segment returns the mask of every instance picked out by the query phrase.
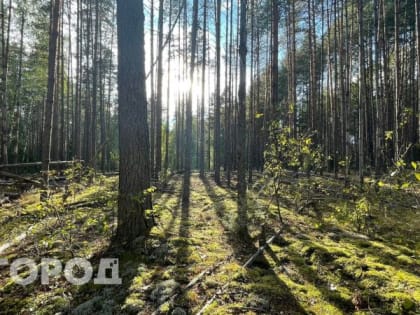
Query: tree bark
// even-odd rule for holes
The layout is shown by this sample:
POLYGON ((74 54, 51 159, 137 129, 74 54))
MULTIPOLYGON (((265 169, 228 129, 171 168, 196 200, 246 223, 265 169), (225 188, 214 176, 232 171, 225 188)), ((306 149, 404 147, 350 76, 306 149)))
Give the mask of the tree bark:
POLYGON ((417 59, 417 112, 414 114, 417 114, 417 129, 418 127, 417 134, 417 138, 419 141, 420 133, 420 5, 419 1, 415 1, 416 21, 416 47, 417 51, 416 55, 417 59))
POLYGON ((119 123, 120 159, 119 191, 118 222, 117 237, 122 241, 131 241, 140 236, 146 236, 150 227, 146 224, 145 210, 152 208, 150 193, 146 195, 145 190, 150 187, 149 133, 147 119, 147 103, 145 79, 144 25, 143 0, 117 0, 118 58, 119 123))
POLYGON ((363 5, 363 0, 358 0, 359 38, 359 140, 359 174, 360 184, 363 185, 364 177, 364 166, 365 152, 364 154, 365 144, 364 138, 365 132, 365 123, 366 101, 366 88, 365 65, 364 30, 363 5))
POLYGON ((190 70, 189 77, 190 83, 186 105, 186 113, 185 111, 186 119, 185 133, 184 160, 184 170, 183 191, 182 200, 184 205, 188 205, 189 201, 190 189, 190 177, 191 173, 192 153, 192 98, 194 75, 196 55, 197 38, 198 24, 198 0, 194 0, 193 5, 193 19, 191 37, 191 51, 190 70))
POLYGON ((279 96, 278 79, 279 75, 278 62, 278 49, 279 43, 278 39, 279 17, 279 5, 278 0, 271 0, 272 19, 271 32, 271 115, 270 119, 276 119, 276 113, 278 109, 277 107, 279 102, 279 96))
POLYGON ((51 150, 52 126, 52 121, 54 109, 56 105, 55 95, 56 79, 57 42, 58 36, 58 30, 61 4, 61 0, 52 0, 50 33, 49 44, 48 73, 48 81, 47 96, 45 106, 43 135, 42 140, 42 168, 44 185, 48 188, 49 168, 51 150))
POLYGON ((23 48, 24 50, 23 44, 25 24, 26 20, 25 17, 25 13, 22 9, 21 15, 20 36, 19 60, 19 65, 18 70, 17 81, 15 91, 15 101, 14 99, 16 113, 14 118, 16 119, 15 124, 14 137, 15 135, 13 152, 14 154, 14 163, 18 163, 19 159, 19 153, 20 131, 21 107, 21 97, 22 77, 23 55, 23 48))
POLYGON ((200 176, 204 179, 205 171, 205 116, 204 118, 205 112, 205 94, 206 72, 206 64, 207 42, 207 1, 203 0, 203 11, 204 9, 203 16, 203 36, 202 59, 203 57, 202 66, 202 84, 201 91, 202 95, 200 113, 200 145, 199 160, 200 176))
POLYGON ((2 35, 2 80, 1 89, 2 121, 2 126, 1 130, 2 132, 0 145, 1 145, 0 151, 2 160, 3 163, 7 164, 8 162, 9 129, 8 116, 8 85, 7 81, 8 75, 9 48, 10 38, 11 22, 12 2, 13 1, 9 0, 8 5, 8 14, 4 7, 4 1, 2 0, 1 5, 1 11, 2 15, 1 19, 2 35), (6 27, 6 16, 7 18, 7 30, 6 27))
POLYGON ((220 166, 221 162, 220 129, 220 109, 221 105, 220 90, 221 64, 221 4, 221 0, 217 0, 216 5, 216 88, 215 95, 214 126, 214 166, 215 182, 220 185, 220 166))
POLYGON ((161 170, 162 160, 162 99, 163 87, 162 89, 163 81, 163 4, 164 0, 159 0, 158 25, 158 55, 157 78, 157 95, 156 99, 155 130, 156 137, 155 150, 155 167, 153 173, 153 177, 157 179, 161 170))
POLYGON ((246 131, 246 67, 247 45, 247 33, 246 16, 247 12, 246 7, 246 0, 240 0, 240 41, 239 46, 240 68, 239 82, 238 101, 238 142, 241 144, 237 146, 238 178, 238 231, 240 236, 248 236, 247 217, 247 207, 246 192, 247 188, 246 179, 246 131))

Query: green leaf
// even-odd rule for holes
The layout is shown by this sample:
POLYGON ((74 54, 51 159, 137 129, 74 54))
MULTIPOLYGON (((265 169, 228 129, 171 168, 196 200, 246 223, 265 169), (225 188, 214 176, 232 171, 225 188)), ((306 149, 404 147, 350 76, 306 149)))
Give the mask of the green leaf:
POLYGON ((410 183, 406 182, 401 185, 401 189, 406 189, 410 187, 410 183))
POLYGON ((420 181, 420 173, 415 173, 415 176, 418 181, 420 181))
POLYGON ((256 119, 259 119, 263 117, 265 115, 262 113, 256 113, 255 116, 256 119))
POLYGON ((406 165, 406 164, 403 160, 399 160, 396 162, 396 166, 400 168, 403 167, 407 166, 406 165))
POLYGON ((380 181, 376 184, 380 187, 383 187, 385 185, 384 182, 380 181))
POLYGON ((388 141, 392 140, 393 138, 393 131, 385 131, 385 140, 388 141))
POLYGON ((417 163, 413 161, 412 160, 411 165, 415 171, 417 168, 417 163))

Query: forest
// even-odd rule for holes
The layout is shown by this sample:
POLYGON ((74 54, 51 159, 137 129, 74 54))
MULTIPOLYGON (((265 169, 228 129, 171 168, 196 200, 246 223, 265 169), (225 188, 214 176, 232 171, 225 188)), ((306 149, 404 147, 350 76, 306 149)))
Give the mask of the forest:
POLYGON ((0 0, 0 314, 157 314, 187 315, 192 314, 339 314, 420 314, 420 0, 0 0))

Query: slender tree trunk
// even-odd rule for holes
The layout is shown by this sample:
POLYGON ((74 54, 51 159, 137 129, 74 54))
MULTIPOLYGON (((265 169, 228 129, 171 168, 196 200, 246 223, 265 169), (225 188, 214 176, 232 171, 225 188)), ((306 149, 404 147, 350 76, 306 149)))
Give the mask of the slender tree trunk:
POLYGON ((82 25, 81 27, 82 19, 82 13, 81 0, 77 0, 77 20, 76 27, 77 31, 76 48, 76 92, 75 111, 74 118, 75 116, 74 127, 73 147, 74 153, 74 157, 77 159, 81 159, 81 95, 82 67, 81 63, 82 57, 82 25))
POLYGON ((184 167, 183 195, 182 197, 183 202, 186 206, 189 202, 190 186, 191 164, 192 160, 192 97, 195 65, 196 55, 197 38, 198 24, 198 0, 194 0, 193 5, 193 20, 191 36, 191 52, 190 71, 189 75, 190 85, 188 96, 186 104, 186 120, 185 135, 184 160, 185 158, 184 167))
POLYGON ((14 134, 15 136, 13 153, 14 151, 14 163, 18 163, 19 159, 20 133, 21 106, 21 98, 22 76, 23 54, 23 48, 24 50, 23 44, 25 23, 26 21, 25 17, 25 13, 23 10, 21 14, 20 37, 19 60, 17 80, 15 91, 15 101, 14 99, 16 113, 15 114, 15 127, 14 134))
POLYGON ((44 184, 48 187, 49 167, 51 150, 52 128, 52 121, 54 109, 56 102, 54 98, 55 94, 56 80, 56 69, 57 51, 58 33, 60 14, 61 0, 53 0, 51 4, 52 5, 51 12, 51 19, 49 45, 48 70, 48 81, 47 96, 45 106, 43 135, 42 140, 42 167, 44 184))
POLYGON ((375 72, 375 79, 376 95, 375 99, 376 109, 376 120, 375 145, 376 143, 375 152, 375 165, 376 173, 379 174, 382 169, 382 158, 383 142, 382 140, 384 131, 382 127, 383 122, 382 117, 383 106, 382 105, 382 100, 383 96, 380 76, 382 66, 380 54, 381 53, 380 32, 380 28, 379 17, 380 7, 379 0, 374 0, 374 20, 375 28, 374 32, 375 50, 375 59, 376 63, 375 72))
POLYGON ((252 185, 253 179, 255 141, 255 101, 254 68, 254 52, 255 18, 255 1, 251 1, 251 58, 250 62, 251 66, 250 73, 251 80, 250 91, 250 103, 249 118, 248 147, 248 183, 252 185))
POLYGON ((92 111, 91 134, 91 141, 90 139, 91 147, 91 162, 90 166, 94 169, 96 169, 96 159, 97 161, 96 152, 97 117, 98 99, 98 71, 99 67, 98 54, 99 47, 100 17, 100 0, 95 0, 95 22, 93 54, 92 84, 92 111))
POLYGON ((314 9, 314 5, 313 0, 308 0, 308 32, 309 52, 310 56, 309 71, 310 74, 309 79, 309 95, 308 118, 308 127, 313 131, 315 124, 315 120, 316 112, 315 114, 317 94, 316 93, 316 50, 315 35, 316 33, 314 23, 315 25, 314 9))
POLYGON ((279 75, 278 62, 278 49, 279 43, 278 39, 279 17, 279 5, 278 0, 271 0, 272 21, 271 28, 271 113, 270 118, 274 120, 278 118, 276 114, 279 101, 279 94, 278 79, 279 75))
POLYGON ((240 41, 239 46, 240 68, 240 76, 238 96, 238 105, 239 109, 238 116, 238 142, 241 144, 237 146, 238 170, 238 231, 240 236, 248 237, 246 189, 247 191, 246 176, 246 146, 244 145, 246 142, 246 66, 247 44, 246 13, 247 15, 246 4, 246 0, 240 0, 240 41))
POLYGON ((394 144, 394 163, 399 159, 399 144, 400 140, 399 129, 399 122, 400 100, 400 75, 401 71, 400 54, 399 31, 400 22, 399 18, 400 12, 400 0, 394 0, 394 32, 395 54, 395 71, 394 84, 395 88, 394 93, 395 93, 394 98, 394 132, 393 136, 394 144))
POLYGON ((201 91, 202 95, 200 113, 200 144, 199 161, 200 175, 203 179, 205 175, 205 114, 205 94, 206 72, 206 63, 207 41, 207 1, 203 0, 203 40, 202 55, 203 59, 202 64, 202 84, 201 91))
MULTIPOLYGON (((167 85, 167 90, 166 111, 166 115, 165 138, 165 150, 164 169, 166 174, 169 168, 169 144, 170 128, 169 123, 170 125, 170 101, 171 103, 170 96, 171 88, 170 84, 171 76, 171 54, 172 52, 171 47, 172 33, 170 33, 168 40, 168 53, 167 74, 168 78, 167 85)), ((169 0, 169 29, 172 30, 172 6, 173 8, 172 0, 169 0)))
POLYGON ((416 21, 416 46, 417 54, 416 52, 417 60, 417 111, 416 113, 418 118, 417 123, 417 138, 419 142, 420 132, 420 5, 419 1, 415 1, 416 21))
POLYGON ((221 157, 220 134, 220 110, 221 106, 220 89, 221 67, 221 9, 221 0, 217 0, 216 3, 216 80, 215 103, 214 120, 215 118, 214 126, 214 162, 215 180, 217 184, 220 184, 220 169, 221 157))
POLYGON ((103 51, 102 44, 103 40, 102 21, 99 28, 100 33, 99 34, 99 41, 101 45, 99 49, 99 81, 100 85, 99 89, 100 89, 99 93, 100 97, 100 107, 99 111, 100 117, 99 116, 100 122, 100 135, 101 153, 100 168, 103 172, 106 170, 108 145, 107 140, 107 131, 106 116, 105 97, 105 93, 104 70, 105 61, 103 57, 103 51))
POLYGON ((92 43, 91 39, 92 33, 92 1, 94 0, 89 0, 87 4, 86 19, 86 32, 85 39, 86 37, 85 54, 86 62, 85 91, 84 100, 85 110, 84 143, 84 155, 85 155, 87 164, 91 165, 92 160, 93 156, 92 145, 92 135, 91 137, 92 129, 92 98, 91 75, 91 49, 92 43))
POLYGON ((226 115, 226 119, 228 122, 226 125, 227 129, 225 132, 225 156, 226 160, 225 164, 226 168, 226 180, 229 187, 231 183, 231 173, 233 162, 232 164, 233 159, 232 157, 233 153, 232 151, 233 127, 232 118, 234 97, 233 88, 233 73, 232 69, 233 65, 233 5, 234 1, 232 0, 230 2, 229 34, 229 35, 226 39, 227 42, 229 36, 229 46, 228 50, 229 54, 228 66, 229 64, 228 77, 228 101, 226 115))
POLYGON ((365 65, 364 30, 363 5, 363 0, 358 0, 359 38, 359 138, 358 142, 359 146, 359 172, 360 184, 363 185, 364 178, 364 174, 365 143, 364 139, 365 129, 366 95, 366 88, 365 65))
POLYGON ((156 118, 155 117, 156 113, 155 92, 155 88, 154 65, 154 33, 154 0, 151 0, 150 24, 150 53, 151 57, 150 82, 151 86, 150 88, 151 92, 150 99, 150 127, 151 125, 150 134, 150 158, 152 174, 153 175, 155 169, 154 165, 155 161, 155 136, 156 132, 155 127, 156 118))
POLYGON ((10 36, 11 22, 12 2, 13 1, 9 0, 7 14, 4 5, 4 1, 2 0, 1 5, 1 11, 2 15, 1 19, 2 35, 2 77, 1 92, 2 114, 2 124, 1 155, 3 164, 7 164, 8 162, 9 129, 8 116, 8 84, 7 80, 8 76, 9 46, 10 36), (7 30, 5 24, 6 22, 6 15, 7 17, 7 30))
POLYGON ((156 137, 155 150, 155 166, 153 174, 153 178, 158 178, 161 170, 162 160, 162 112, 163 74, 163 4, 164 0, 159 0, 158 27, 158 56, 157 79, 157 85, 156 110, 155 121, 156 119, 155 128, 156 137))

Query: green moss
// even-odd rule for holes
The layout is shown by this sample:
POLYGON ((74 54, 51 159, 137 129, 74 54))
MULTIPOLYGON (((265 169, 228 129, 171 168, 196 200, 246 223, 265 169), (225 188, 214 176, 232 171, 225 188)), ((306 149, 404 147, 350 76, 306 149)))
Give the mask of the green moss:
MULTIPOLYGON (((225 262, 210 274, 206 274, 200 283, 175 303, 184 305, 193 313, 222 285, 229 283, 229 289, 207 308, 206 314, 247 313, 246 307, 263 307, 268 300, 271 309, 266 312, 288 311, 288 304, 277 305, 277 301, 288 301, 295 298, 307 313, 322 314, 349 314, 355 312, 350 300, 356 289, 360 290, 373 309, 385 314, 415 313, 420 302, 420 279, 414 271, 418 264, 416 249, 420 233, 412 228, 420 223, 413 211, 405 212, 397 208, 385 218, 377 205, 373 205, 376 233, 374 241, 343 236, 340 231, 352 226, 347 222, 338 222, 334 208, 344 208, 344 203, 325 194, 325 200, 319 201, 324 219, 295 213, 293 209, 282 209, 282 216, 289 225, 282 235, 285 242, 270 245, 274 256, 266 252, 264 256, 271 270, 256 267, 241 269, 241 263, 254 253, 238 254, 235 250, 242 249, 242 245, 228 237, 233 230, 237 212, 236 195, 233 190, 217 186, 210 180, 208 190, 194 174, 191 178, 191 200, 188 220, 181 220, 180 194, 182 181, 179 175, 168 185, 175 193, 165 193, 154 198, 160 209, 159 225, 152 229, 150 241, 146 247, 123 252, 120 256, 120 271, 126 286, 113 291, 111 298, 117 298, 121 305, 116 309, 122 313, 148 312, 156 309, 156 305, 149 300, 150 288, 162 281, 171 280, 186 284, 201 272, 225 260, 231 253, 239 261, 225 262), (165 260, 150 259, 148 251, 163 243, 168 243, 168 253, 165 260), (322 224, 323 230, 316 229, 322 224)), ((70 212, 60 211, 63 226, 47 211, 39 206, 39 193, 24 195, 20 218, 10 208, 0 213, 0 223, 8 216, 15 216, 0 225, 0 234, 3 240, 14 237, 33 224, 31 235, 21 244, 14 245, 5 255, 11 260, 23 253, 35 253, 34 241, 43 253, 53 256, 70 258, 74 254, 86 257, 100 257, 110 244, 110 233, 105 226, 112 227, 113 213, 112 206, 88 209, 75 209, 70 212), (72 239, 71 252, 68 239, 62 235, 70 235, 72 239)), ((2 307, 6 306, 17 313, 32 308, 38 315, 42 308, 54 313, 69 305, 64 296, 73 296, 75 301, 71 305, 91 299, 95 305, 103 303, 102 289, 90 284, 76 289, 64 286, 47 293, 40 290, 38 285, 31 286, 28 291, 39 294, 39 299, 15 298, 18 287, 4 280, 2 284, 2 307)), ((115 178, 101 182, 81 191, 74 201, 107 200, 115 205, 115 195, 110 187, 116 183, 115 178)), ((333 180, 317 179, 317 187, 341 190, 341 184, 333 180)), ((276 211, 272 205, 273 215, 266 214, 266 224, 277 230, 276 211)), ((302 191, 292 191, 291 187, 285 187, 284 198, 292 202, 292 197, 302 191)), ((258 236, 260 227, 251 224, 249 228, 252 236, 258 236)), ((348 190, 346 194, 360 197, 359 190, 348 190)), ((400 193, 393 193, 391 200, 404 199, 400 193)), ((170 312, 173 306, 167 304, 162 311, 170 312)), ((307 189, 306 179, 305 185, 297 186, 293 190, 307 189)), ((258 204, 268 203, 265 197, 261 196, 258 204)), ((59 204, 60 195, 56 195, 54 203, 59 204)), ((113 309, 113 305, 108 305, 108 310, 113 309)))
POLYGON ((133 294, 126 298, 126 299, 121 309, 124 313, 128 314, 132 314, 140 312, 144 310, 145 302, 140 295, 136 294, 133 294))
POLYGON ((213 289, 218 287, 219 286, 219 282, 216 279, 212 278, 206 278, 203 283, 204 290, 205 289, 213 289))
POLYGON ((188 283, 189 281, 189 276, 190 272, 189 268, 185 267, 176 267, 174 270, 174 276, 176 281, 182 283, 188 283))
POLYGON ((190 308, 192 308, 198 305, 200 301, 200 298, 198 294, 194 290, 190 290, 183 294, 182 296, 179 300, 179 302, 182 306, 190 308))
POLYGON ((249 283, 244 285, 245 290, 249 292, 255 292, 260 294, 264 294, 266 296, 287 297, 288 293, 283 286, 279 286, 279 283, 277 279, 271 275, 267 275, 265 276, 261 276, 258 281, 258 282, 249 283))
POLYGON ((171 304, 168 302, 165 303, 159 307, 159 311, 163 314, 168 314, 171 308, 171 304))
POLYGON ((416 303, 410 295, 406 293, 398 292, 388 292, 383 294, 383 297, 387 300, 392 303, 390 307, 390 311, 394 314, 399 314, 404 313, 408 311, 414 311, 416 307, 416 303))
POLYGON ((215 301, 211 303, 206 310, 205 309, 204 315, 211 315, 218 314, 222 314, 218 309, 219 306, 217 301, 215 301))

